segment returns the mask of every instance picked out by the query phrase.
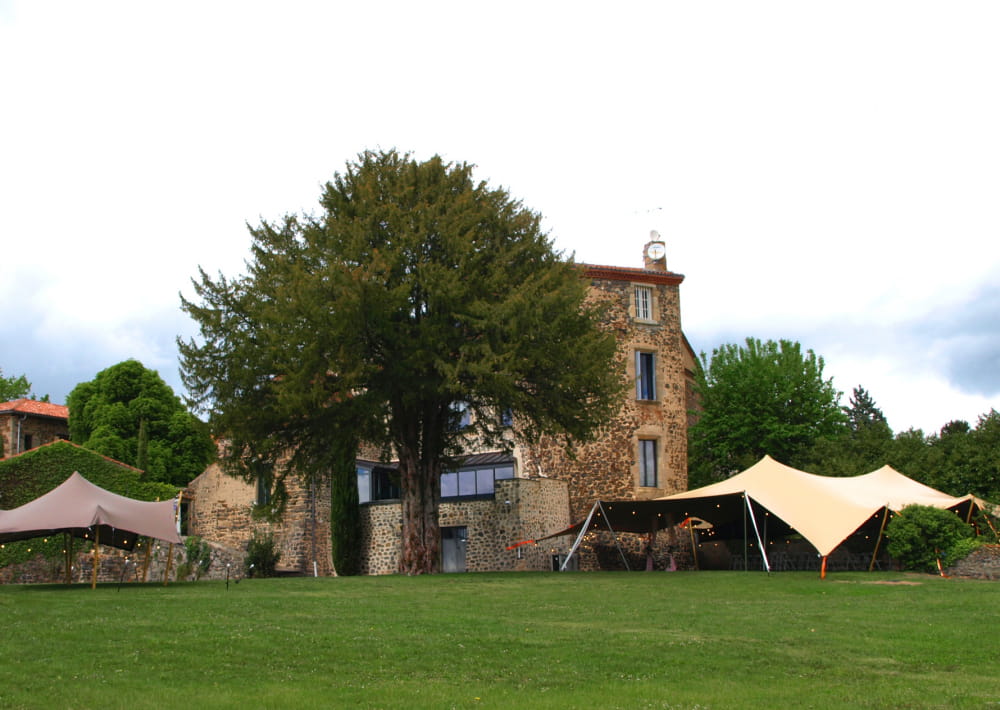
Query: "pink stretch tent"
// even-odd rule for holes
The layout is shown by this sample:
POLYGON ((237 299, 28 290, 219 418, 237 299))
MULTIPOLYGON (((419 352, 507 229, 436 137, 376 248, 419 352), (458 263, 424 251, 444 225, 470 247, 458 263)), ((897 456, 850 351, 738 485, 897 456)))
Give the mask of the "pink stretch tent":
POLYGON ((99 543, 127 550, 133 549, 137 536, 146 536, 173 543, 182 543, 176 524, 176 500, 157 502, 139 501, 110 492, 91 483, 75 471, 67 480, 51 491, 28 503, 12 510, 0 510, 0 542, 29 539, 67 532, 75 537, 93 539, 97 534, 99 543))

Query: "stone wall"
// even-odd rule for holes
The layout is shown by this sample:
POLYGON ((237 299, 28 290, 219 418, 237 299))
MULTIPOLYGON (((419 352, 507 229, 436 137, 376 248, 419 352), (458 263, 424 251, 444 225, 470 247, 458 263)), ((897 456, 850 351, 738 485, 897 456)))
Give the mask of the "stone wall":
POLYGON ((254 533, 273 535, 281 556, 277 567, 281 573, 325 576, 333 574, 329 519, 330 513, 330 484, 306 484, 295 478, 286 479, 288 498, 283 512, 279 518, 255 507, 256 487, 226 474, 218 463, 213 465, 188 485, 186 495, 189 499, 187 511, 188 532, 227 547, 244 551, 254 533))
MULTIPOLYGON (((467 527, 466 571, 537 570, 550 570, 549 546, 525 545, 509 551, 507 546, 523 540, 536 538, 569 527, 567 486, 564 481, 516 478, 497 481, 495 496, 491 498, 441 503, 439 513, 440 527, 467 527)), ((362 574, 389 574, 397 572, 401 553, 402 523, 401 504, 397 501, 381 501, 362 506, 362 574)))
POLYGON ((1000 579, 1000 545, 992 544, 983 545, 947 570, 948 574, 952 576, 995 580, 1000 579))
MULTIPOLYGON (((162 583, 165 578, 169 582, 209 579, 225 580, 228 574, 234 580, 243 577, 243 552, 209 542, 211 561, 207 570, 199 575, 192 573, 178 577, 184 572, 187 555, 185 545, 175 545, 155 540, 147 547, 148 543, 140 542, 132 552, 103 546, 99 549, 98 583, 162 583), (166 564, 169 556, 170 562, 169 571, 166 564)), ((65 562, 63 557, 49 558, 39 555, 29 561, 0 568, 0 584, 65 583, 65 562)), ((74 584, 90 584, 93 579, 93 555, 90 543, 75 540, 70 580, 74 584)))

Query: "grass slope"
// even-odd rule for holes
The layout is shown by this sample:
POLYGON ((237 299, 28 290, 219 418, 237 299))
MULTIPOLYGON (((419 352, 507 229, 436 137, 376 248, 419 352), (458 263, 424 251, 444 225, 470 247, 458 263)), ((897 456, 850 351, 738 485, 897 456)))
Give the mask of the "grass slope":
POLYGON ((815 573, 686 572, 682 573, 503 574, 248 580, 228 586, 220 582, 99 587, 17 586, 0 587, 0 611, 5 639, 0 646, 0 708, 507 708, 977 708, 1000 705, 1000 677, 994 664, 1000 588, 994 583, 888 574, 842 573, 820 581, 815 573))

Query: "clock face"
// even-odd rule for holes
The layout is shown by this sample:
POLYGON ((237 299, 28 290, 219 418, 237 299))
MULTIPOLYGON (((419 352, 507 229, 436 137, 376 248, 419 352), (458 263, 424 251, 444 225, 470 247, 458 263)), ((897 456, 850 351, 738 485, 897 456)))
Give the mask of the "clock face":
POLYGON ((647 252, 649 257, 653 260, 659 260, 663 258, 665 254, 665 248, 663 244, 659 243, 652 243, 649 247, 647 252))

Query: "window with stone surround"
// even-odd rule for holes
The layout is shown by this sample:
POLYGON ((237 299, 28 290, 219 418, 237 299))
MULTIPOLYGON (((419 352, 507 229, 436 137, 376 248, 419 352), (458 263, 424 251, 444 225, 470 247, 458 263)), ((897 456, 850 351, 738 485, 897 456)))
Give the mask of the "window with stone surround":
POLYGON ((645 487, 658 487, 657 446, 657 440, 653 439, 639 439, 639 470, 640 486, 645 487))
POLYGON ((254 498, 254 504, 260 506, 270 505, 271 501, 271 476, 267 473, 258 472, 257 477, 257 492, 254 498))
POLYGON ((635 356, 636 386, 636 398, 639 400, 656 400, 655 355, 653 352, 641 351, 636 351, 635 356))
POLYGON ((634 319, 642 321, 654 321, 653 298, 653 290, 651 286, 637 285, 634 288, 634 319))

